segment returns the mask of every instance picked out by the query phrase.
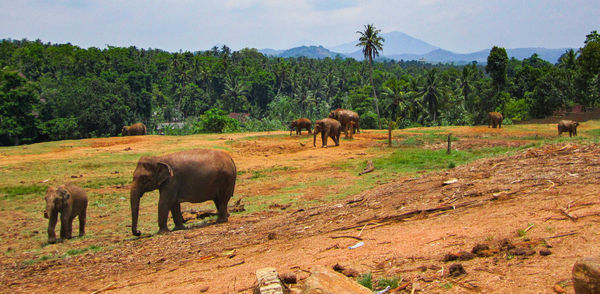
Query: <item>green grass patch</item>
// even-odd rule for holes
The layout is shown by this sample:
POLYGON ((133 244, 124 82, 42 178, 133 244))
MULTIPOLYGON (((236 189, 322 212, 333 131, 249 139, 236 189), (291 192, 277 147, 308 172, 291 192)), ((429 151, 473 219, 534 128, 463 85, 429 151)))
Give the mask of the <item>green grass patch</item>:
POLYGON ((20 186, 14 186, 0 187, 0 193, 3 199, 11 199, 22 195, 39 194, 45 192, 48 186, 36 185, 22 185, 20 186))
POLYGON ((370 272, 359 276, 359 277, 357 281, 358 283, 359 284, 369 289, 369 290, 373 290, 373 280, 372 275, 370 272))

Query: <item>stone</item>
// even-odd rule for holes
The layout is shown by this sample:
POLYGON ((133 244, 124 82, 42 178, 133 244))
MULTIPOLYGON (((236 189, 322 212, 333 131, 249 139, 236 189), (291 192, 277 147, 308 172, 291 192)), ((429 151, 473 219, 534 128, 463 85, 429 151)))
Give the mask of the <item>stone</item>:
POLYGON ((283 294, 283 288, 280 282, 276 269, 271 267, 260 269, 256 271, 257 283, 257 287, 254 293, 263 294, 283 294))
POLYGON ((305 294, 371 294, 373 292, 347 277, 342 274, 321 266, 316 266, 312 269, 311 274, 304 284, 302 293, 305 294))
POLYGON ((600 257, 585 257, 576 261, 573 267, 572 272, 573 279, 575 292, 577 294, 600 294, 600 257))

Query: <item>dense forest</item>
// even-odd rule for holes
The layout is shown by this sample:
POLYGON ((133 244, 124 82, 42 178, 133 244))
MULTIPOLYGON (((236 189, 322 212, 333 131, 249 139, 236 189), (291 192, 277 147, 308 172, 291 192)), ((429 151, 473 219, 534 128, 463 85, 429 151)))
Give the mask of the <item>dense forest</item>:
POLYGON ((0 43, 0 145, 13 145, 52 140, 73 139, 119 135, 123 125, 139 122, 145 123, 152 134, 163 122, 185 122, 183 129, 162 128, 167 134, 185 134, 205 132, 226 132, 286 129, 291 120, 301 117, 319 119, 327 116, 330 110, 341 107, 354 110, 361 115, 361 128, 377 128, 376 95, 383 127, 391 123, 397 127, 444 125, 469 125, 486 123, 488 111, 499 111, 505 115, 505 123, 550 115, 559 108, 568 109, 573 106, 596 107, 600 105, 600 35, 595 31, 587 35, 580 50, 568 50, 554 65, 534 55, 523 60, 509 59, 504 48, 495 47, 491 50, 486 66, 475 63, 464 66, 448 64, 431 64, 415 61, 373 60, 373 84, 370 79, 371 70, 367 61, 338 58, 333 59, 285 58, 266 57, 253 48, 232 52, 227 46, 215 47, 208 51, 170 53, 163 50, 113 47, 84 49, 70 44, 51 44, 38 41, 3 39, 0 43), (241 113, 242 120, 230 118, 229 113, 241 113))

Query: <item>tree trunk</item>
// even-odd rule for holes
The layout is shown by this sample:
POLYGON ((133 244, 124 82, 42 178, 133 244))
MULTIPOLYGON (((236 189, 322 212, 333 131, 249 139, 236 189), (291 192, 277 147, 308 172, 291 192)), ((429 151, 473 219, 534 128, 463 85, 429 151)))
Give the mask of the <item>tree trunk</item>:
POLYGON ((373 73, 372 56, 369 56, 370 74, 370 78, 371 84, 373 88, 373 92, 376 110, 377 115, 378 119, 378 128, 381 129, 381 125, 380 114, 378 104, 378 99, 376 93, 376 91, 373 78, 373 73))

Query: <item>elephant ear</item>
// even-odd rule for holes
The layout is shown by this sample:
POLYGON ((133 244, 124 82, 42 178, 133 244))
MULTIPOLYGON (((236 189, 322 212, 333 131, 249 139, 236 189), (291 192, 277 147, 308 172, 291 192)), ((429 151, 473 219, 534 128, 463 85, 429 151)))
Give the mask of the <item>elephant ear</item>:
POLYGON ((162 183, 168 179, 168 178, 173 176, 173 172, 172 168, 168 163, 162 162, 158 162, 157 165, 157 182, 158 186, 162 185, 162 183))
POLYGON ((68 190, 65 187, 61 186, 62 187, 58 187, 56 191, 57 195, 62 199, 63 206, 65 203, 66 205, 69 198, 70 198, 70 194, 68 190))

